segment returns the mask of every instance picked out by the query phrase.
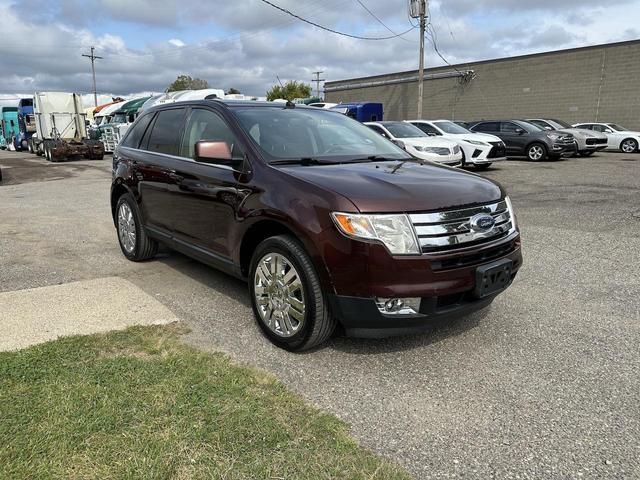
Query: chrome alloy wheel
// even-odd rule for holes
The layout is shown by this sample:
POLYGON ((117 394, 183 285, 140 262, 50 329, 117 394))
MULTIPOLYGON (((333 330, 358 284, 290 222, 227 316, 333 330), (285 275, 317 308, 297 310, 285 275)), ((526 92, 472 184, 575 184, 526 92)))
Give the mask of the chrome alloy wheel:
POLYGON ((543 147, 537 145, 533 145, 529 150, 529 156, 531 160, 539 160, 544 156, 544 152, 543 147))
POLYGON ((123 247, 128 254, 134 253, 136 242, 136 228, 134 216, 129 205, 124 201, 120 206, 118 212, 118 233, 120 241, 123 247))
POLYGON ((624 153, 633 153, 637 150, 637 145, 635 141, 631 139, 629 139, 622 142, 621 149, 624 153))
POLYGON ((261 258, 256 269, 254 279, 254 292, 257 309, 264 324, 277 335, 283 337, 290 337, 297 333, 303 325, 305 317, 305 301, 302 283, 298 272, 291 262, 281 254, 275 253, 269 253, 261 258))

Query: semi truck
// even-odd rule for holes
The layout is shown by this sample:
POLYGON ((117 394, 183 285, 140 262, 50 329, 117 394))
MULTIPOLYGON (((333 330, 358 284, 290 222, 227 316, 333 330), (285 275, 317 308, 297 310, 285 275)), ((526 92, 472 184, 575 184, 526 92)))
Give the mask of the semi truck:
POLYGON ((1 124, 1 136, 0 145, 3 148, 14 148, 14 138, 19 134, 18 119, 18 108, 6 106, 1 108, 1 116, 0 120, 1 124))
POLYGON ((34 112, 36 123, 36 133, 30 140, 29 151, 38 155, 44 155, 48 161, 57 162, 71 157, 80 155, 86 158, 101 160, 104 156, 104 147, 101 141, 89 139, 87 135, 84 111, 80 95, 76 93, 54 92, 36 92, 34 98, 34 112))
POLYGON ((18 103, 18 126, 19 130, 18 134, 14 139, 14 146, 16 150, 28 150, 29 141, 36 131, 36 125, 33 104, 33 98, 21 98, 18 103))
POLYGON ((116 104, 117 110, 107 113, 107 123, 103 122, 96 127, 90 129, 89 134, 91 138, 101 140, 105 148, 105 152, 109 153, 114 151, 117 145, 129 126, 133 123, 141 106, 151 97, 144 97, 116 104))

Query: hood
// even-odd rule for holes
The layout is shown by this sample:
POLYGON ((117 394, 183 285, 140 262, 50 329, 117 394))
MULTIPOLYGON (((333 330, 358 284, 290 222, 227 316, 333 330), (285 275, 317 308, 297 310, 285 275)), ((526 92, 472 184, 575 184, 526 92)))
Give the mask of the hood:
POLYGON ((585 137, 590 138, 588 137, 603 138, 607 138, 607 136, 603 133, 591 130, 586 129, 572 128, 560 129, 559 131, 562 132, 571 134, 575 136, 585 137))
POLYGON ((304 181, 310 182, 327 190, 337 193, 350 200, 360 212, 367 213, 412 212, 437 211, 493 202, 502 198, 504 193, 499 185, 478 175, 428 162, 421 163, 417 161, 394 162, 390 161, 332 165, 296 166, 276 167, 304 181))
POLYGON ((466 139, 478 141, 489 142, 503 142, 500 138, 494 135, 482 133, 463 133, 459 134, 448 134, 453 135, 457 138, 459 138, 463 140, 466 139))
POLYGON ((441 137, 419 137, 415 138, 396 138, 399 140, 408 145, 415 145, 432 147, 441 148, 448 148, 450 149, 458 145, 455 141, 441 137))

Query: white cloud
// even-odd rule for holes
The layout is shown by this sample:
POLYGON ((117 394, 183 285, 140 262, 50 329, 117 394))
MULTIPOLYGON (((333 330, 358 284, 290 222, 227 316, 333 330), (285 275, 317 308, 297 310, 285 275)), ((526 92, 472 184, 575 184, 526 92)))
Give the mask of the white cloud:
MULTIPOLYGON (((324 77, 331 80, 414 69, 417 65, 417 31, 406 34, 407 41, 400 39, 370 42, 337 36, 302 23, 256 0, 224 1, 166 0, 162 2, 118 0, 26 0, 12 6, 0 0, 3 14, 3 40, 0 44, 0 93, 28 93, 37 90, 66 90, 89 94, 92 88, 90 61, 80 55, 96 44, 101 59, 96 61, 98 91, 122 96, 145 91, 161 91, 181 73, 206 79, 212 87, 228 89, 233 86, 248 94, 261 95, 280 78, 310 82, 314 70, 325 70, 324 77), (133 32, 140 28, 166 33, 165 39, 142 45, 133 32), (110 34, 96 34, 106 22, 113 26, 110 34), (218 33, 216 38, 207 38, 213 28, 218 33), (184 41, 188 38, 202 38, 194 43, 184 41), (32 12, 30 16, 21 15, 22 10, 32 12)), ((627 39, 637 37, 640 20, 639 0, 611 0, 605 9, 597 0, 583 0, 523 2, 519 0, 446 0, 431 0, 431 17, 440 50, 450 62, 455 63, 627 39)), ((279 4, 317 22, 340 30, 377 36, 389 33, 353 0, 277 0, 279 4)), ((397 32, 408 28, 404 1, 368 0, 366 5, 397 32)), ((427 53, 427 65, 442 64, 431 47, 427 53)))

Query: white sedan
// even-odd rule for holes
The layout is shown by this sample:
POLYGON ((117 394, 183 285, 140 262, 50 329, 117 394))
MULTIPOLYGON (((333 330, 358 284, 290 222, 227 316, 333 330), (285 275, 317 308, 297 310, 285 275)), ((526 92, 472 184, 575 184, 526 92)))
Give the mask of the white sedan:
POLYGON ((638 151, 640 144, 640 132, 632 131, 613 123, 580 123, 573 125, 576 128, 586 129, 603 133, 607 135, 608 139, 608 149, 620 150, 625 153, 633 153, 638 151))
POLYGON ((506 147, 503 141, 499 137, 489 134, 479 133, 473 132, 449 120, 436 120, 432 121, 424 120, 407 120, 407 122, 417 127, 430 136, 440 136, 457 142, 462 148, 464 154, 463 165, 473 165, 476 169, 483 170, 487 168, 494 162, 506 160, 506 147))
POLYGON ((418 128, 408 123, 399 121, 381 121, 379 122, 365 122, 364 124, 384 137, 390 140, 405 150, 411 155, 416 158, 435 162, 451 166, 460 166, 462 162, 463 154, 461 149, 457 142, 444 138, 433 137, 428 135, 418 128))

